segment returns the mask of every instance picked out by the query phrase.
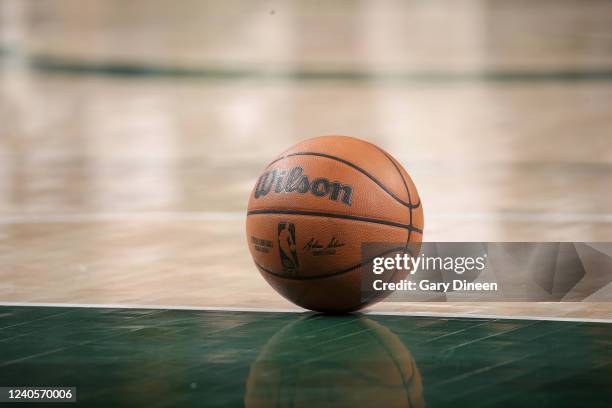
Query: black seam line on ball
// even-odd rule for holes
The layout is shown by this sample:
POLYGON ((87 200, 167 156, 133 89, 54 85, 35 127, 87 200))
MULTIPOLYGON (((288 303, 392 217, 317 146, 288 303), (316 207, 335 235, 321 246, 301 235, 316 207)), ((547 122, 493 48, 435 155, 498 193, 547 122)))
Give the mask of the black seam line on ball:
MULTIPOLYGON (((329 278, 338 276, 352 271, 362 266, 371 262, 375 258, 379 257, 384 256, 390 253, 400 251, 405 251, 406 247, 396 247, 382 252, 376 255, 369 258, 365 261, 355 265, 342 270, 323 275, 305 276, 289 276, 278 273, 268 269, 256 262, 254 262, 257 267, 267 273, 274 276, 285 279, 292 280, 311 280, 329 278)), ((412 257, 412 254, 409 250, 409 252, 412 257)))
MULTIPOLYGON (((406 181, 399 167, 394 160, 388 153, 381 149, 377 147, 388 159, 393 165, 397 171, 402 181, 406 191, 408 198, 409 203, 412 203, 411 199, 411 195, 406 181)), ((412 221, 413 217, 412 212, 413 208, 409 207, 409 224, 413 226, 412 221)), ((407 248, 410 241, 412 231, 408 229, 408 233, 406 243, 407 248)))
POLYGON ((315 212, 298 210, 279 210, 273 209, 267 210, 252 210, 247 212, 247 216, 266 214, 282 214, 308 216, 343 219, 380 224, 394 227, 403 228, 415 232, 422 233, 422 230, 409 224, 402 224, 378 219, 354 216, 350 215, 319 212, 315 212))
POLYGON ((348 161, 338 157, 322 153, 312 152, 296 152, 280 157, 273 161, 269 163, 266 169, 271 165, 281 160, 294 156, 317 156, 335 160, 351 167, 365 175, 380 187, 384 191, 401 204, 409 208, 418 208, 421 204, 419 199, 419 203, 412 204, 405 201, 398 197, 391 191, 381 182, 362 168, 348 161))

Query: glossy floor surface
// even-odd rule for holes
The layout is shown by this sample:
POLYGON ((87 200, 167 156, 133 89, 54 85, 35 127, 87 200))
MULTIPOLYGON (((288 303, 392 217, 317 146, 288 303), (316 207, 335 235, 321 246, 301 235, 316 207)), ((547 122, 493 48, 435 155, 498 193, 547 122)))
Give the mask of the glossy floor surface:
POLYGON ((545 407, 576 406, 607 407, 612 397, 612 325, 599 323, 480 319, 471 319, 361 315, 337 316, 291 313, 261 313, 135 309, 0 307, 0 385, 77 386, 77 402, 84 405, 163 406, 245 406, 249 407, 372 406, 432 407, 449 406, 500 406, 545 407))

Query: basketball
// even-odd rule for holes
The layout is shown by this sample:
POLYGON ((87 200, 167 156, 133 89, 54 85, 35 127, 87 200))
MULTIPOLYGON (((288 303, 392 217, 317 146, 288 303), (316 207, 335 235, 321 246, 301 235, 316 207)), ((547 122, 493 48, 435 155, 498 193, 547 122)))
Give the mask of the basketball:
MULTIPOLYGON (((413 181, 401 165, 389 154, 373 144, 348 136, 323 136, 302 141, 282 153, 268 165, 258 179, 249 199, 246 228, 249 248, 256 266, 267 282, 283 296, 298 306, 315 311, 336 313, 356 311, 381 299, 363 299, 361 295, 361 277, 368 265, 361 256, 362 243, 400 243, 399 253, 422 241, 424 219, 421 201, 413 181)), ((386 280, 398 280, 405 277, 406 272, 387 275, 386 280)))

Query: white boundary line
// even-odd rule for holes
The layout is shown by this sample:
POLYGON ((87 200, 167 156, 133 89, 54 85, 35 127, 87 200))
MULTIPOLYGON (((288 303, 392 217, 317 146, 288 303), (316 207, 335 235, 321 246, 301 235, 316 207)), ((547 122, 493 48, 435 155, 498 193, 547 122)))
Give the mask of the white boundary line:
MULTIPOLYGON (((247 312, 274 313, 312 313, 304 309, 262 308, 236 307, 207 307, 187 306, 165 305, 146 305, 124 304, 92 304, 70 303, 47 303, 13 302, 0 302, 0 306, 36 307, 81 308, 102 308, 109 309, 113 308, 132 309, 173 310, 198 311, 216 311, 247 312)), ((504 320, 525 320, 548 321, 575 322, 600 323, 612 323, 612 319, 602 319, 567 317, 529 316, 521 315, 517 316, 484 314, 458 313, 424 312, 404 312, 367 310, 361 313, 365 315, 381 315, 415 317, 467 318, 497 319, 504 320)))
POLYGON ((228 311, 245 312, 300 313, 307 311, 303 309, 261 308, 237 307, 209 307, 187 306, 165 305, 149 305, 127 304, 100 304, 66 303, 49 303, 27 302, 6 302, 0 301, 0 306, 36 307, 83 308, 107 308, 112 309, 116 308, 127 309, 142 309, 165 310, 207 311, 228 311))
POLYGON ((371 311, 366 311, 365 314, 372 315, 408 316, 417 317, 430 317, 453 318, 477 318, 488 319, 511 320, 525 320, 548 321, 573 322, 600 323, 612 323, 612 319, 602 319, 588 318, 568 317, 538 316, 516 315, 506 315, 478 314, 466 313, 460 314, 436 312, 415 312, 371 311))

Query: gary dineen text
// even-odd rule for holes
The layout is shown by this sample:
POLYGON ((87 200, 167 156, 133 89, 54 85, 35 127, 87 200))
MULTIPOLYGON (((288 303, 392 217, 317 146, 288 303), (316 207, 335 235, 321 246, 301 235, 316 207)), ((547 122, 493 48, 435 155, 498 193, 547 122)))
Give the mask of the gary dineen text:
MULTIPOLYGON (((481 271, 485 268, 487 255, 476 257, 429 257, 422 254, 415 257, 405 254, 398 254, 393 257, 380 257, 374 258, 372 272, 376 275, 380 275, 387 271, 408 270, 410 275, 414 275, 417 271, 451 271, 460 276, 467 271, 481 271)), ((448 282, 436 282, 425 279, 414 281, 404 279, 398 282, 386 282, 381 279, 374 279, 372 288, 377 291, 419 291, 438 292, 461 291, 498 291, 498 284, 494 282, 471 282, 461 279, 454 279, 448 282)))

